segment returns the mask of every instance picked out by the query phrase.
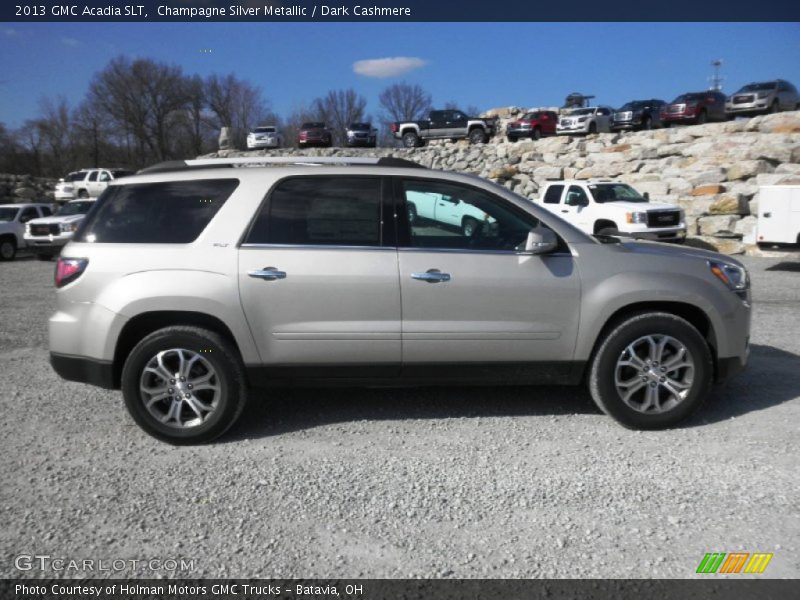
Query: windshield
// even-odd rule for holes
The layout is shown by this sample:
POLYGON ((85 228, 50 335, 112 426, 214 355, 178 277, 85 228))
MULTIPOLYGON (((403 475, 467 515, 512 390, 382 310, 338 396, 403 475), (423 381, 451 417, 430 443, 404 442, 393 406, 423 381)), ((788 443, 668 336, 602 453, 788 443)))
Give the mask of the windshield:
POLYGON ((259 127, 255 128, 254 133, 275 133, 276 130, 275 127, 259 127))
POLYGON ((324 123, 320 122, 307 122, 302 125, 302 129, 320 129, 324 128, 324 123))
POLYGON ((81 201, 77 202, 70 202, 66 204, 57 212, 58 216, 66 216, 82 214, 86 214, 93 205, 95 201, 81 201))
POLYGON ((18 208, 12 207, 0 207, 0 222, 7 222, 14 221, 19 210, 18 208))
POLYGON ((538 119, 542 116, 540 112, 530 112, 525 114, 521 117, 521 120, 531 120, 538 119))
POLYGON ((638 110, 642 108, 645 102, 639 101, 632 101, 634 102, 629 102, 623 105, 619 110, 622 111, 633 111, 638 110))
POLYGON ((769 82, 765 83, 755 83, 746 85, 741 88, 738 93, 748 92, 769 91, 775 89, 776 85, 776 82, 769 82))
POLYGON ((642 196, 633 188, 626 184, 621 184, 615 183, 613 184, 593 184, 588 186, 596 202, 601 203, 617 201, 637 202, 644 203, 649 201, 642 196))
POLYGON ((370 123, 352 123, 349 128, 349 129, 354 130, 369 130, 372 128, 371 127, 370 123))
POLYGON ((79 181, 83 180, 86 174, 85 172, 72 172, 67 175, 64 179, 65 182, 72 182, 79 181))
POLYGON ((683 103, 687 102, 696 101, 702 98, 705 94, 693 93, 684 94, 677 97, 673 102, 673 104, 683 103))
POLYGON ((575 116, 590 115, 594 114, 595 110, 594 108, 584 108, 582 109, 576 109, 570 112, 570 116, 575 116))

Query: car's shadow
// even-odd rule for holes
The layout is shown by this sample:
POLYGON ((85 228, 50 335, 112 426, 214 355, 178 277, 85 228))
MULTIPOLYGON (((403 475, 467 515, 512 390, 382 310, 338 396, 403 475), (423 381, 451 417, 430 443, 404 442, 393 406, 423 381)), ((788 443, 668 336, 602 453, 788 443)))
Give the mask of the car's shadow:
MULTIPOLYGON (((253 390, 250 402, 238 424, 224 437, 223 442, 232 442, 244 439, 264 437, 336 423, 355 421, 395 421, 425 419, 571 415, 578 414, 601 414, 584 386, 519 386, 499 387, 482 387, 365 388, 307 388, 253 390)), ((703 426, 767 408, 800 397, 800 356, 768 346, 754 345, 751 351, 749 368, 726 384, 714 387, 711 397, 703 410, 682 426, 687 427, 703 426)))

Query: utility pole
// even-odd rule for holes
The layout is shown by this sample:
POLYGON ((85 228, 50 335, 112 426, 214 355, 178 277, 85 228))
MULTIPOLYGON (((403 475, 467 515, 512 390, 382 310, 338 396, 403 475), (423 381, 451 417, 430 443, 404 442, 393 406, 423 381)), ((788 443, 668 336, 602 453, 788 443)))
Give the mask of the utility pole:
POLYGON ((715 59, 710 63, 714 70, 713 75, 709 78, 710 84, 710 90, 717 91, 721 91, 722 87, 722 83, 725 78, 720 75, 720 69, 722 65, 723 61, 722 59, 715 59))

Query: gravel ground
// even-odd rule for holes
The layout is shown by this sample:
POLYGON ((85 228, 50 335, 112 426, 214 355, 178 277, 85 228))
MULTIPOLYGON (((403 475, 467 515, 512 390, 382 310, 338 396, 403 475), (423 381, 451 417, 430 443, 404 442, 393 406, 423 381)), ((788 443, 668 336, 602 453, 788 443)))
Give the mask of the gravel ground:
POLYGON ((0 264, 0 366, 4 382, 0 395, 3 460, 0 472, 0 576, 9 577, 53 575, 14 570, 14 556, 25 553, 70 558, 119 559, 194 558, 194 569, 173 573, 190 577, 690 577, 706 551, 775 552, 765 576, 799 577, 800 489, 797 442, 800 413, 800 262, 783 259, 747 258, 754 282, 755 312, 750 370, 714 392, 708 407, 684 428, 646 433, 626 431, 596 410, 583 388, 527 388, 275 391, 258 395, 234 431, 213 446, 176 448, 157 442, 141 432, 128 417, 118 393, 59 380, 47 364, 46 319, 53 310, 52 265, 26 259, 0 264))

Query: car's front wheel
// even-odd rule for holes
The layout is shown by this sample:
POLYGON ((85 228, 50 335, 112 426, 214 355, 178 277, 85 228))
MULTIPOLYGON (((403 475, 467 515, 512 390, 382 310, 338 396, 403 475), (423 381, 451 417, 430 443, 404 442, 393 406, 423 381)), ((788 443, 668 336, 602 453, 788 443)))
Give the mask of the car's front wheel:
POLYGON ((247 391, 244 367, 237 351, 230 342, 215 332, 194 326, 173 326, 153 332, 138 343, 126 359, 122 373, 122 391, 128 411, 137 424, 149 434, 161 440, 177 445, 206 443, 218 437, 231 427, 240 415, 246 403, 247 391))
POLYGON ((479 128, 475 128, 470 132, 468 137, 471 144, 482 144, 488 142, 488 137, 485 131, 479 128))
POLYGON ((409 148, 414 148, 420 146, 420 138, 414 131, 410 131, 403 134, 402 139, 404 147, 409 148))
POLYGON ((634 315, 619 323, 601 340, 590 367, 589 386, 592 397, 599 408, 626 427, 637 429, 659 429, 673 426, 693 414, 703 403, 709 392, 713 372, 712 357, 707 343, 698 330, 686 320, 675 315, 662 312, 647 312, 634 315))
POLYGON ((7 237, 0 239, 0 260, 7 261, 13 260, 15 258, 17 251, 17 247, 16 240, 12 237, 7 237))

